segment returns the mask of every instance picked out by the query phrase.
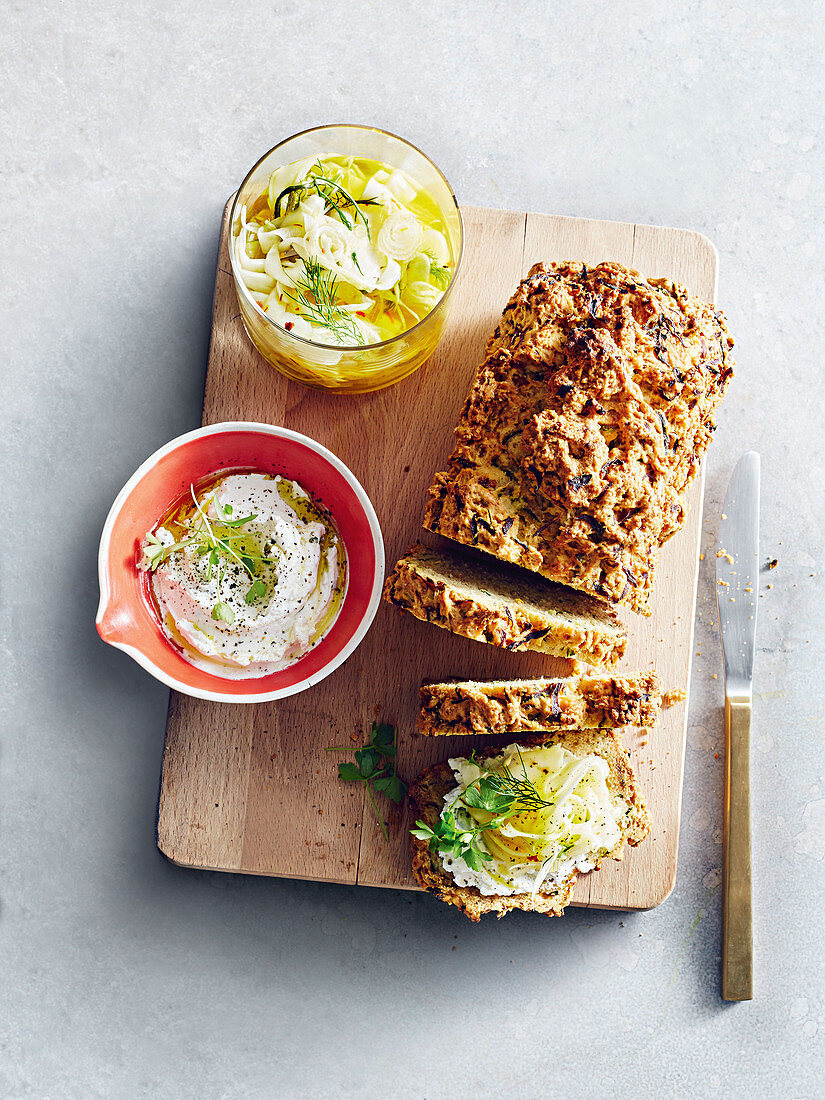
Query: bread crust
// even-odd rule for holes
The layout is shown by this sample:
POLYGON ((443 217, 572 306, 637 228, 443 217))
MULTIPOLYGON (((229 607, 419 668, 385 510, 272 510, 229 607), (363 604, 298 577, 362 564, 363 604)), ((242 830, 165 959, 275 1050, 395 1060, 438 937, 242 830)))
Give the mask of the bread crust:
POLYGON ((419 545, 411 548, 397 563, 385 583, 383 598, 423 620, 471 639, 514 651, 534 650, 558 656, 576 658, 595 666, 613 668, 624 654, 628 634, 617 615, 610 608, 585 594, 491 562, 473 561, 449 551, 436 551, 419 545))
MULTIPOLYGON (((443 901, 456 907, 475 923, 486 913, 495 912, 500 917, 515 909, 560 916, 569 901, 578 873, 538 894, 485 895, 473 887, 458 886, 442 865, 438 852, 431 852, 427 841, 411 836, 412 870, 417 883, 424 889, 435 894, 443 901)), ((605 759, 609 766, 607 785, 611 793, 627 802, 632 811, 624 827, 621 840, 604 858, 622 859, 626 843, 636 847, 650 832, 650 819, 647 807, 637 785, 627 751, 614 730, 558 730, 537 737, 519 738, 518 743, 526 748, 557 743, 580 756, 595 754, 605 759)), ((423 820, 432 829, 442 812, 444 795, 455 786, 455 778, 448 762, 444 761, 425 770, 410 785, 411 820, 423 820)), ((486 746, 475 750, 477 759, 496 757, 503 750, 498 746, 486 746)))
POLYGON ((425 683, 420 688, 421 707, 418 723, 419 732, 426 736, 521 734, 558 727, 565 728, 651 727, 658 718, 662 700, 661 680, 654 671, 621 676, 589 675, 558 679, 541 679, 506 681, 425 683))
POLYGON ((492 337, 456 430, 456 444, 447 470, 435 475, 423 523, 429 529, 560 582, 646 613, 661 545, 685 522, 685 496, 714 431, 713 415, 733 374, 732 342, 722 313, 668 280, 647 278, 618 264, 536 264, 510 300, 492 337))

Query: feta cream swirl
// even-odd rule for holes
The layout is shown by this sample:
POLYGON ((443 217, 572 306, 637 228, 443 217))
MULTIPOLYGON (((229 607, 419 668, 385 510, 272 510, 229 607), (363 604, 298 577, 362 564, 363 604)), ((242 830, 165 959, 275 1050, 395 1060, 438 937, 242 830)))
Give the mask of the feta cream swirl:
POLYGON ((308 652, 332 626, 343 599, 346 569, 342 542, 327 516, 297 482, 256 472, 222 476, 201 494, 192 493, 192 502, 178 509, 144 538, 138 568, 150 571, 151 586, 165 633, 194 665, 215 673, 236 678, 260 677, 286 667, 308 652))

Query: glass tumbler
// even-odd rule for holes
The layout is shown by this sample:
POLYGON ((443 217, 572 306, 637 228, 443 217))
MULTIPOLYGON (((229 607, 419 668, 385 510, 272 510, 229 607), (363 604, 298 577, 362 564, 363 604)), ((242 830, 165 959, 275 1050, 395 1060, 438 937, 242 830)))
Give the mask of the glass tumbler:
POLYGON ((345 393, 367 392, 391 386, 413 373, 432 355, 442 335, 462 257, 464 238, 461 214, 452 188, 440 170, 416 147, 389 132, 359 125, 343 124, 315 127, 286 139, 264 155, 250 171, 237 191, 230 214, 230 257, 242 320, 249 338, 266 361, 290 379, 316 388, 345 393), (451 284, 433 309, 410 329, 379 343, 350 347, 314 342, 293 334, 269 317, 257 304, 242 279, 233 245, 241 229, 241 208, 251 206, 266 189, 272 171, 305 157, 322 157, 329 154, 375 159, 407 173, 435 202, 442 217, 453 264, 451 284))

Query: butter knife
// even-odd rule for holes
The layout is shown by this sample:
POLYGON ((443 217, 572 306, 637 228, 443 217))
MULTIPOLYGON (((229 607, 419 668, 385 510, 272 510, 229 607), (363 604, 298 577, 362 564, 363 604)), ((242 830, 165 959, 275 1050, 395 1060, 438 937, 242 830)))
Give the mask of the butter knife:
POLYGON ((750 809, 750 736, 753 670, 758 596, 760 464, 758 452, 745 453, 736 465, 728 487, 721 518, 716 572, 718 612, 725 667, 725 736, 723 931, 722 997, 734 1002, 753 998, 753 956, 750 809))

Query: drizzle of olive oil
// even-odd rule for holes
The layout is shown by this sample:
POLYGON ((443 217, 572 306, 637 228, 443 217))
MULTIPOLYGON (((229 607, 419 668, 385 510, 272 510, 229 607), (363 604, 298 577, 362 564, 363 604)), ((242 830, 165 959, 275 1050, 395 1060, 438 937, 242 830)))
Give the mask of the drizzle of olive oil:
POLYGON ((328 513, 310 497, 297 494, 293 488, 294 483, 282 477, 278 477, 277 484, 279 495, 303 522, 321 522, 326 529, 321 544, 321 563, 325 561, 329 549, 333 547, 337 548, 337 576, 331 600, 310 639, 310 647, 316 644, 332 625, 338 614, 346 593, 348 570, 345 549, 328 513))

